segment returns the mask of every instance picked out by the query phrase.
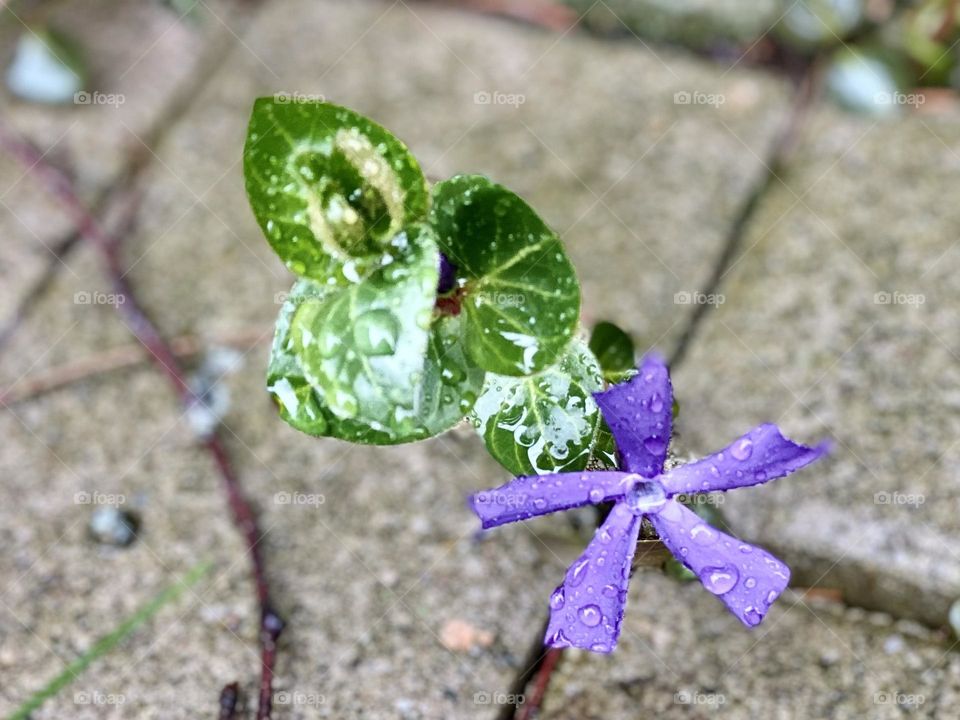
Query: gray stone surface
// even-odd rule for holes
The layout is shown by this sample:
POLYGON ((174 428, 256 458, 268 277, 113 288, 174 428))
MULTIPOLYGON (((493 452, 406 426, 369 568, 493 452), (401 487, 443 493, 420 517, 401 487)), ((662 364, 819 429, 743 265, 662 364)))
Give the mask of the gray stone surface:
MULTIPOLYGON (((196 71, 206 62, 205 51, 230 35, 222 21, 238 23, 225 3, 212 2, 199 5, 190 22, 178 22, 178 12, 160 3, 131 3, 109 0, 89 2, 61 2, 52 12, 43 7, 28 13, 21 5, 5 8, 0 30, 0 67, 5 73, 20 34, 27 31, 24 24, 39 23, 49 16, 51 26, 64 33, 78 46, 89 70, 86 102, 55 107, 24 102, 10 95, 5 84, 0 83, 0 95, 5 123, 31 140, 56 163, 71 174, 85 200, 94 201, 112 183, 133 155, 149 154, 147 147, 164 118, 174 113, 184 87, 197 79, 196 71)), ((57 245, 70 229, 69 219, 59 210, 59 204, 47 197, 13 160, 5 155, 0 160, 0 236, 22 239, 7 246, 0 268, 0 327, 9 319, 15 300, 40 277, 57 245)), ((72 261, 67 257, 61 270, 70 275, 72 261)))
POLYGON ((562 0, 581 16, 581 22, 600 32, 620 35, 631 33, 643 40, 675 43, 699 50, 716 50, 725 46, 747 46, 757 41, 774 27, 789 3, 781 0, 760 0, 754 3, 741 0, 600 0, 562 0))
POLYGON ((736 530, 780 553, 794 569, 797 583, 841 587, 848 602, 939 625, 945 622, 948 605, 960 596, 960 527, 956 512, 960 369, 956 322, 956 278, 960 265, 957 243, 960 208, 948 199, 957 191, 960 149, 956 115, 910 117, 881 125, 826 109, 817 113, 785 177, 763 202, 721 290, 727 302, 710 315, 675 380, 682 410, 679 427, 695 454, 715 450, 760 421, 779 422, 791 437, 810 441, 829 436, 836 445, 830 458, 788 479, 728 494, 725 509, 736 530))
POLYGON ((819 718, 841 720, 950 717, 960 699, 960 659, 943 638, 913 623, 892 620, 889 616, 812 600, 788 590, 761 625, 748 631, 696 582, 683 586, 653 572, 633 578, 621 642, 613 656, 600 656, 579 651, 566 653, 545 702, 543 720, 598 720, 602 718, 683 718, 768 719, 819 718))
MULTIPOLYGON (((290 282, 254 225, 243 194, 239 154, 252 97, 278 91, 321 94, 375 116, 409 142, 432 177, 467 171, 487 172, 525 195, 565 236, 584 279, 587 317, 615 317, 653 344, 675 340, 690 307, 673 305, 673 293, 704 282, 730 217, 761 166, 735 133, 761 154, 782 115, 784 88, 763 76, 720 73, 701 62, 580 38, 565 39, 505 23, 425 6, 307 3, 266 9, 159 146, 143 181, 144 206, 126 246, 131 279, 165 333, 214 333, 270 326, 278 309, 273 296, 290 282), (674 92, 711 87, 727 92, 731 101, 718 109, 674 105, 674 92), (522 93, 522 106, 474 103, 476 92, 522 93), (641 285, 636 268, 657 267, 641 285), (650 305, 649 314, 624 311, 650 305)), ((246 357, 244 369, 224 382, 234 390, 227 437, 247 490, 263 510, 264 545, 281 608, 293 627, 283 642, 277 685, 283 717, 495 717, 499 707, 474 703, 474 694, 504 692, 518 672, 547 596, 578 549, 563 518, 504 529, 479 546, 471 539, 477 525, 463 503, 468 491, 506 479, 468 430, 410 448, 364 449, 303 437, 279 422, 261 387, 266 348, 260 345, 246 357), (453 620, 464 621, 493 642, 464 653, 450 653, 438 639, 453 620), (320 507, 275 503, 276 492, 323 493, 320 507)), ((106 375, 17 406, 4 415, 2 532, 7 549, 1 575, 18 578, 4 591, 2 713, 63 667, 56 655, 69 659, 201 557, 215 561, 214 578, 167 610, 38 713, 37 717, 194 717, 212 710, 219 687, 237 678, 252 695, 256 676, 255 621, 244 553, 224 514, 216 477, 155 373, 142 368, 106 375), (97 551, 83 530, 92 508, 73 503, 77 491, 126 494, 143 516, 143 538, 127 550, 97 551), (117 707, 75 705, 74 692, 124 693, 127 702, 117 707)), ((91 251, 83 249, 56 280, 0 362, 4 383, 131 341, 110 305, 77 305, 76 292, 108 292, 91 251)), ((113 164, 118 149, 101 149, 113 164)))
MULTIPOLYGON (((474 694, 498 692, 512 681, 527 650, 530 628, 540 622, 542 603, 563 568, 526 529, 517 526, 479 545, 464 496, 479 485, 504 479, 470 431, 410 447, 364 450, 341 443, 315 441, 280 424, 262 390, 262 357, 250 358, 242 370, 224 381, 235 399, 226 420, 228 443, 248 492, 262 509, 263 544, 280 609, 291 625, 283 644, 276 692, 284 717, 363 717, 380 712, 396 717, 492 717, 496 708, 474 704, 474 694), (453 653, 440 644, 443 628, 454 619, 492 635, 491 645, 453 653)), ((0 662, 6 682, 0 692, 1 714, 62 669, 62 659, 70 659, 202 558, 215 563, 210 576, 52 700, 34 717, 125 717, 192 718, 211 713, 220 687, 237 678, 252 698, 259 665, 255 653, 256 620, 246 554, 225 513, 217 477, 208 458, 195 448, 188 426, 151 370, 139 370, 104 378, 47 396, 0 417, 6 442, 0 459, 3 554, 0 573, 5 579, 0 608, 0 662), (84 529, 94 506, 77 502, 78 492, 96 499, 121 493, 142 518, 141 538, 128 549, 98 549, 84 529), (76 705, 76 693, 125 695, 121 706, 76 705)))

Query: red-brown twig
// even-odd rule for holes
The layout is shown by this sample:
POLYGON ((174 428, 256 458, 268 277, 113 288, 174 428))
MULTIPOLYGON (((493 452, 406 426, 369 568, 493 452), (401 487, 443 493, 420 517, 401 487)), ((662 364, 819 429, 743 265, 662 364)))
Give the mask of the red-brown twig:
POLYGON ((555 0, 442 0, 442 2, 476 12, 509 18, 557 32, 565 32, 571 29, 578 21, 577 13, 572 9, 555 0))
POLYGON ((532 720, 539 712, 551 678, 563 655, 562 648, 548 648, 544 655, 535 676, 531 693, 529 698, 525 698, 516 715, 516 720, 532 720))
MULTIPOLYGON (((201 401, 190 388, 175 353, 139 305, 123 270, 117 241, 106 232, 81 201, 68 177, 48 162, 38 149, 0 124, 0 146, 21 162, 30 174, 35 177, 72 217, 78 233, 97 250, 100 255, 115 294, 124 300, 114 305, 124 322, 174 388, 185 409, 201 401)), ((274 608, 259 542, 261 535, 252 507, 245 497, 221 439, 215 431, 202 438, 202 443, 214 460, 221 477, 234 523, 243 536, 251 561, 253 578, 260 611, 259 637, 261 664, 261 674, 257 720, 269 720, 271 716, 273 675, 276 658, 276 642, 285 624, 274 608)))
MULTIPOLYGON (((9 387, 0 389, 0 405, 8 406, 28 400, 80 381, 106 373, 138 365, 149 361, 151 357, 139 342, 115 347, 28 376, 9 387)), ((262 342, 268 341, 272 335, 269 328, 251 327, 232 332, 216 333, 203 338, 193 335, 176 336, 168 341, 171 349, 178 358, 196 356, 204 350, 204 343, 247 350, 262 342)))

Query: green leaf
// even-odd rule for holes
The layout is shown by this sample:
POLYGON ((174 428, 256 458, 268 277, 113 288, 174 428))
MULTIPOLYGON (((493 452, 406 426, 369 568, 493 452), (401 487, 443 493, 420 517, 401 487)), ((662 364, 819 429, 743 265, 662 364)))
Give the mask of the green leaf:
POLYGON ((591 457, 587 467, 593 469, 617 469, 619 465, 615 438, 605 420, 600 418, 591 451, 591 457))
POLYGON ((297 308, 307 299, 321 301, 332 293, 335 289, 307 279, 298 279, 287 296, 277 319, 267 374, 267 388, 274 396, 283 420, 298 430, 316 436, 326 436, 328 427, 327 414, 319 397, 304 376, 290 342, 290 322, 297 308))
POLYGON ((464 318, 463 339, 467 355, 481 368, 503 375, 520 376, 537 372, 553 364, 570 344, 578 321, 580 301, 580 290, 576 275, 559 239, 524 201, 515 194, 483 177, 464 175, 437 184, 433 190, 433 206, 430 217, 441 249, 456 267, 464 318))
POLYGON ((605 378, 610 381, 620 377, 624 373, 635 368, 635 354, 633 341, 627 333, 612 323, 603 321, 596 324, 593 329, 589 343, 590 348, 597 358, 605 378))
POLYGON ((322 102, 302 102, 297 98, 281 96, 256 99, 250 121, 244 153, 244 171, 248 198, 259 225, 276 252, 294 274, 326 282, 345 284, 357 281, 390 259, 389 241, 405 226, 425 218, 429 201, 426 182, 417 163, 404 144, 379 125, 346 108, 322 102))
POLYGON ((331 288, 306 279, 296 283, 279 316, 268 376, 268 388, 277 399, 283 419, 299 430, 318 436, 328 436, 367 444, 393 444, 422 439, 443 432, 465 418, 482 387, 484 372, 467 362, 457 340, 459 336, 458 317, 434 317, 438 252, 428 227, 415 226, 397 236, 394 250, 395 260, 355 285, 331 288))
POLYGON ((432 436, 449 429, 464 419, 472 409, 484 385, 485 371, 475 366, 466 356, 460 338, 461 317, 442 316, 435 320, 430 337, 419 397, 418 416, 427 436, 432 436))
POLYGON ((580 470, 587 466, 603 418, 591 394, 602 389, 603 383, 599 366, 586 344, 578 340, 571 344, 558 363, 534 375, 520 378, 488 373, 483 392, 475 404, 471 418, 491 454, 513 474, 521 475, 580 470))

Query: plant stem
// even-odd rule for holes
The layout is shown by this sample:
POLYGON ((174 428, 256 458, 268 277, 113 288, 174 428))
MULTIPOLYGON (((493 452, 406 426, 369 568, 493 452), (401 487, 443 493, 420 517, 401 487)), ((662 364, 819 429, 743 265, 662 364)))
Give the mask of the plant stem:
POLYGON ((549 648, 544 655, 536 674, 531 695, 528 702, 524 702, 520 707, 516 716, 516 720, 531 720, 538 714, 552 675, 562 659, 562 648, 549 648))
MULTIPOLYGON (((99 252, 114 293, 124 300, 113 305, 129 330, 143 346, 173 387, 185 410, 201 401, 190 388, 175 353, 140 306, 122 267, 119 249, 119 238, 111 237, 87 209, 78 196, 70 179, 57 168, 50 164, 35 146, 13 134, 4 124, 0 123, 0 145, 19 161, 72 216, 78 233, 99 252)), ((257 720, 269 720, 271 716, 273 675, 276 658, 276 642, 285 625, 272 604, 263 558, 259 545, 261 534, 252 508, 245 496, 221 439, 215 430, 200 441, 213 458, 220 475, 234 523, 242 535, 251 561, 253 578, 260 611, 259 637, 261 668, 257 720)))

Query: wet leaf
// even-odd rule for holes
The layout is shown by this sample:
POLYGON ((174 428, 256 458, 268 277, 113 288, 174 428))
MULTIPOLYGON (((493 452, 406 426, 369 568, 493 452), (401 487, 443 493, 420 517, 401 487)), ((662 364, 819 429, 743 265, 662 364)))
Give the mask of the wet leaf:
POLYGON ((248 197, 257 220, 273 248, 293 273, 325 282, 345 284, 359 280, 390 259, 390 241, 402 228, 425 217, 429 199, 426 183, 418 164, 404 144, 379 125, 346 108, 322 102, 304 102, 298 97, 278 96, 257 99, 252 112, 244 153, 244 171, 248 197))
POLYGON ((431 221, 437 232, 440 248, 457 269, 457 280, 462 292, 463 337, 466 353, 480 368, 503 375, 520 376, 537 372, 553 364, 569 345, 577 324, 580 301, 580 291, 575 272, 558 238, 523 200, 513 193, 481 176, 462 175, 434 186, 431 221))
POLYGON ((282 419, 295 428, 315 436, 327 436, 327 413, 319 397, 304 376, 290 342, 289 334, 291 318, 301 303, 307 300, 321 301, 335 291, 331 287, 306 279, 299 279, 295 283, 282 306, 277 320, 267 373, 267 388, 275 397, 282 419))
POLYGON ((593 329, 589 343, 590 349, 597 358, 605 378, 609 381, 621 378, 624 373, 634 369, 636 365, 633 342, 629 335, 613 323, 603 321, 596 324, 593 329))
POLYGON ((599 365, 585 343, 578 340, 573 342, 558 363, 536 374, 522 378, 491 374, 487 375, 483 392, 475 404, 471 417, 489 451, 503 466, 516 475, 538 474, 584 469, 591 458, 591 451, 601 423, 601 414, 591 394, 602 389, 603 382, 599 365))
POLYGON ((393 247, 394 261, 353 286, 330 288, 308 280, 298 281, 280 313, 268 375, 268 388, 276 396, 283 420, 306 433, 370 444, 393 444, 422 439, 447 430, 465 417, 482 387, 484 372, 466 361, 458 342, 458 317, 434 317, 433 308, 438 271, 437 248, 428 227, 415 226, 397 236, 393 247))

